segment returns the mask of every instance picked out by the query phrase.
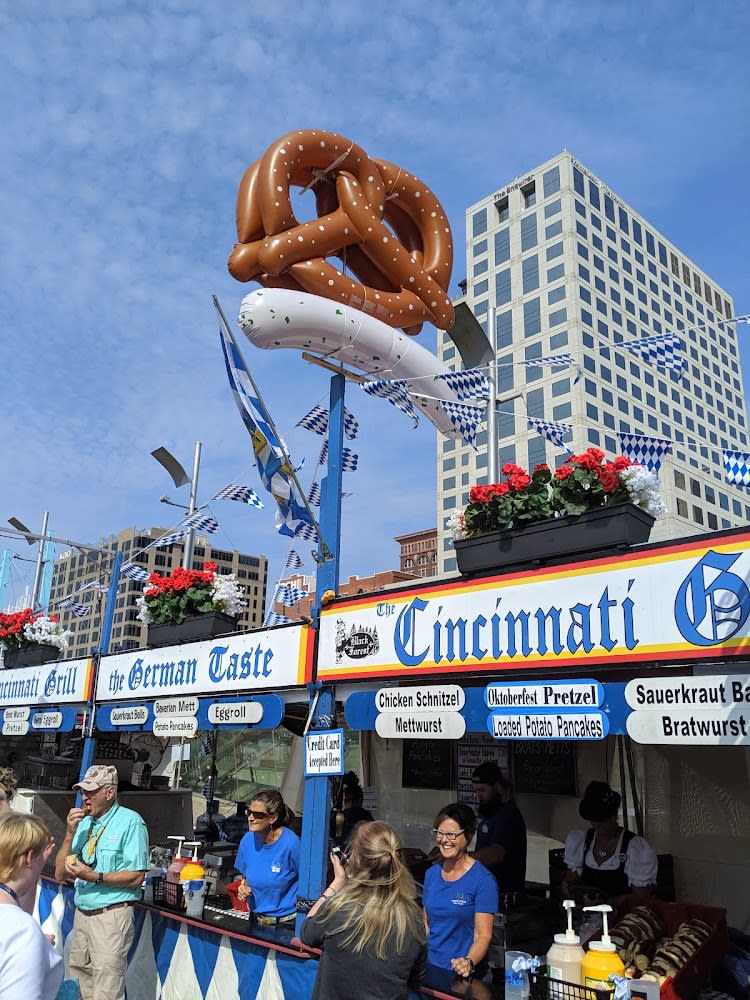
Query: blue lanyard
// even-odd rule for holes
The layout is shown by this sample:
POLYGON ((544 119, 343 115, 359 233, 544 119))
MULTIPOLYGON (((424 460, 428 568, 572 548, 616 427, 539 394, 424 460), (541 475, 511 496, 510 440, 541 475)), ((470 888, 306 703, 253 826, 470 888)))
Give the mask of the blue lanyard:
POLYGON ((0 881, 0 890, 2 890, 12 897, 16 904, 20 906, 19 898, 17 894, 11 887, 4 883, 0 881))

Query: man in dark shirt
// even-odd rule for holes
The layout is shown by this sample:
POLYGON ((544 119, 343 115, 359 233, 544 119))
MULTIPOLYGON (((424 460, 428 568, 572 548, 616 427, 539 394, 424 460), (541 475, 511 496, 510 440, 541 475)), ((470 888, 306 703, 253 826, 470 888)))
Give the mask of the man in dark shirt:
POLYGON ((495 762, 484 762, 476 767, 472 775, 472 783, 479 799, 477 837, 473 855, 495 875, 501 893, 518 892, 524 890, 526 871, 527 841, 525 821, 512 796, 512 786, 495 762))

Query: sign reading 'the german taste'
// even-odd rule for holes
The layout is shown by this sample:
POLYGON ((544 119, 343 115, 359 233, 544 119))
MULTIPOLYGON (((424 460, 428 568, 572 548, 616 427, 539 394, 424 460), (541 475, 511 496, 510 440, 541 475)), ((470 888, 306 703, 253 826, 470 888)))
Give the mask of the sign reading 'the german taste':
POLYGON ((625 697, 628 705, 633 709, 626 722, 628 735, 636 742, 649 744, 750 745, 750 676, 740 674, 685 677, 636 678, 625 686, 625 697))

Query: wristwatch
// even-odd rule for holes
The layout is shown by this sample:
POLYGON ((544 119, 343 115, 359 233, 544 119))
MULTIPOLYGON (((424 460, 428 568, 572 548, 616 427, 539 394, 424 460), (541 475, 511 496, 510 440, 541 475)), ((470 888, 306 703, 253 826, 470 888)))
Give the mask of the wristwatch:
POLYGON ((103 884, 104 882, 104 873, 99 871, 97 879, 97 884, 103 884))

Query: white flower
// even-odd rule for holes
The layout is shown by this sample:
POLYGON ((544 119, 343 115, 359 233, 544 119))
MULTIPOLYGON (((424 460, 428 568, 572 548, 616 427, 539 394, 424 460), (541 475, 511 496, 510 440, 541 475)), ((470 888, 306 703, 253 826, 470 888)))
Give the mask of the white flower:
POLYGON ((667 509, 660 496, 658 478, 655 472, 649 470, 642 466, 635 465, 620 471, 619 476, 621 481, 625 486, 633 503, 645 510, 657 519, 667 515, 667 509))
POLYGON ((73 634, 70 630, 63 630, 59 622, 44 616, 40 616, 32 622, 23 625, 23 633, 26 640, 30 643, 51 645, 61 650, 67 649, 69 641, 73 634))
POLYGON ((139 609, 139 612, 137 617, 142 623, 147 625, 151 623, 151 619, 149 614, 148 607, 145 596, 142 595, 137 598, 135 602, 139 609))
POLYGON ((446 527, 450 532, 454 540, 464 538, 466 534, 466 530, 465 526, 464 517, 462 513, 455 512, 446 519, 446 527))
POLYGON ((237 583, 233 574, 220 575, 215 574, 212 586, 212 601, 219 609, 230 615, 237 615, 247 604, 242 600, 243 592, 241 585, 237 583))

